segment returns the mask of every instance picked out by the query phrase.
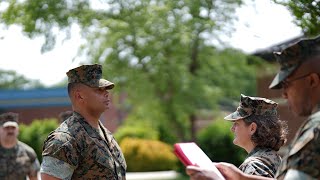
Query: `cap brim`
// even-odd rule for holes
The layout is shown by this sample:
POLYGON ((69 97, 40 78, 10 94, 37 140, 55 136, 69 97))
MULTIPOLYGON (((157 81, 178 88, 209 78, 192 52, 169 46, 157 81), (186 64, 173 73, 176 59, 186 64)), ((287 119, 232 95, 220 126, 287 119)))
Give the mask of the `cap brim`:
POLYGON ((299 65, 295 65, 297 66, 294 66, 290 68, 283 70, 280 71, 275 77, 269 87, 269 89, 280 89, 282 88, 281 83, 283 81, 289 76, 290 76, 297 67, 299 65))
POLYGON ((106 87, 108 89, 113 89, 114 87, 114 83, 113 83, 109 81, 104 79, 100 79, 99 82, 99 87, 106 87))
POLYGON ((242 119, 247 117, 251 115, 241 116, 240 113, 237 111, 234 112, 223 118, 226 120, 230 121, 234 121, 242 119))
POLYGON ((9 121, 7 122, 6 122, 1 126, 6 127, 16 127, 17 128, 18 127, 18 123, 13 121, 9 121))

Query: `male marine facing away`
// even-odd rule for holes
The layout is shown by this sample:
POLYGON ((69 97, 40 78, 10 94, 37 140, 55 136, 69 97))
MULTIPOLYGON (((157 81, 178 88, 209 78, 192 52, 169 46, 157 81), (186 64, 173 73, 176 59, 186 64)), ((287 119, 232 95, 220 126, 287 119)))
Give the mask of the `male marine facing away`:
POLYGON ((126 180, 126 162, 118 144, 113 137, 110 131, 105 128, 99 119, 102 113, 108 108, 109 100, 109 91, 115 86, 112 82, 101 78, 102 74, 102 69, 101 65, 83 65, 67 72, 68 80, 68 91, 73 110, 73 115, 64 121, 56 130, 49 134, 45 141, 42 155, 43 159, 40 172, 42 180, 57 179, 97 179, 122 180, 126 180))

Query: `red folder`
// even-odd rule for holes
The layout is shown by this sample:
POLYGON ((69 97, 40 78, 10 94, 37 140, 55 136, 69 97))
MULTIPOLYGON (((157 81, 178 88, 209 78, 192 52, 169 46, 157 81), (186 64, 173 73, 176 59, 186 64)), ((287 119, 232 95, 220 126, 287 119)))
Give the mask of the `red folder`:
POLYGON ((178 143, 174 144, 174 152, 175 154, 185 166, 191 165, 195 165, 208 164, 212 165, 212 161, 209 158, 196 143, 192 142, 189 142, 185 143, 178 143))
POLYGON ((191 165, 198 166, 205 169, 213 171, 215 173, 214 175, 217 179, 226 180, 223 176, 219 171, 214 165, 210 159, 195 142, 187 142, 185 143, 178 143, 174 144, 174 152, 175 154, 185 166, 191 165))

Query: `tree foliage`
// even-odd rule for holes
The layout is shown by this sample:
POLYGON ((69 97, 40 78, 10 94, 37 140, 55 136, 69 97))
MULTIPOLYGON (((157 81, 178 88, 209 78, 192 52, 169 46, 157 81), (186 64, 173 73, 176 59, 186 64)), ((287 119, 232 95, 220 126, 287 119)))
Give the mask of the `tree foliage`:
MULTIPOLYGON (((127 93, 126 102, 129 106, 131 115, 138 119, 148 119, 164 134, 174 132, 178 137, 183 139, 190 138, 188 128, 193 127, 198 111, 202 109, 213 109, 217 107, 217 103, 224 99, 233 99, 237 101, 240 93, 255 94, 255 73, 253 68, 247 64, 246 57, 242 52, 231 49, 223 49, 223 41, 219 38, 221 34, 229 34, 232 30, 232 23, 235 18, 234 13, 236 8, 242 4, 242 0, 231 0, 227 1, 221 0, 126 0, 108 0, 101 2, 96 6, 97 1, 79 0, 28 0, 22 1, 9 0, 2 2, 7 4, 7 8, 2 12, 1 19, 6 25, 15 24, 21 25, 29 37, 44 35, 46 40, 42 50, 51 50, 54 46, 57 29, 69 34, 72 24, 78 24, 81 29, 82 36, 86 39, 86 43, 82 45, 80 52, 87 56, 90 62, 104 64, 104 77, 116 83, 116 95, 127 93)), ((128 111, 127 107, 121 107, 123 111, 128 111)))
POLYGON ((7 70, 1 70, 0 68, 0 89, 21 89, 34 88, 43 87, 43 85, 37 80, 32 80, 28 79, 22 75, 17 74, 15 71, 7 70))
POLYGON ((312 35, 310 36, 318 35, 320 32, 319 25, 320 27, 320 8, 319 10, 320 5, 320 1, 318 0, 274 0, 276 3, 281 4, 287 7, 295 17, 295 22, 298 26, 302 28, 302 29, 306 35, 312 35))

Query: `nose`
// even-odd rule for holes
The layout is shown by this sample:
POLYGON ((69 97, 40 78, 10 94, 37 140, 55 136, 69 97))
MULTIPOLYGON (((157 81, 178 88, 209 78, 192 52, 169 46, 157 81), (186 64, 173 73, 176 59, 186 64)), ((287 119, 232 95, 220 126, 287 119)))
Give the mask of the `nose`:
POLYGON ((282 88, 282 98, 287 99, 288 97, 287 93, 286 88, 282 88))
POLYGON ((108 97, 109 93, 109 91, 107 89, 105 92, 105 97, 108 97))
POLYGON ((230 129, 233 133, 235 131, 235 127, 234 123, 233 123, 230 129))

